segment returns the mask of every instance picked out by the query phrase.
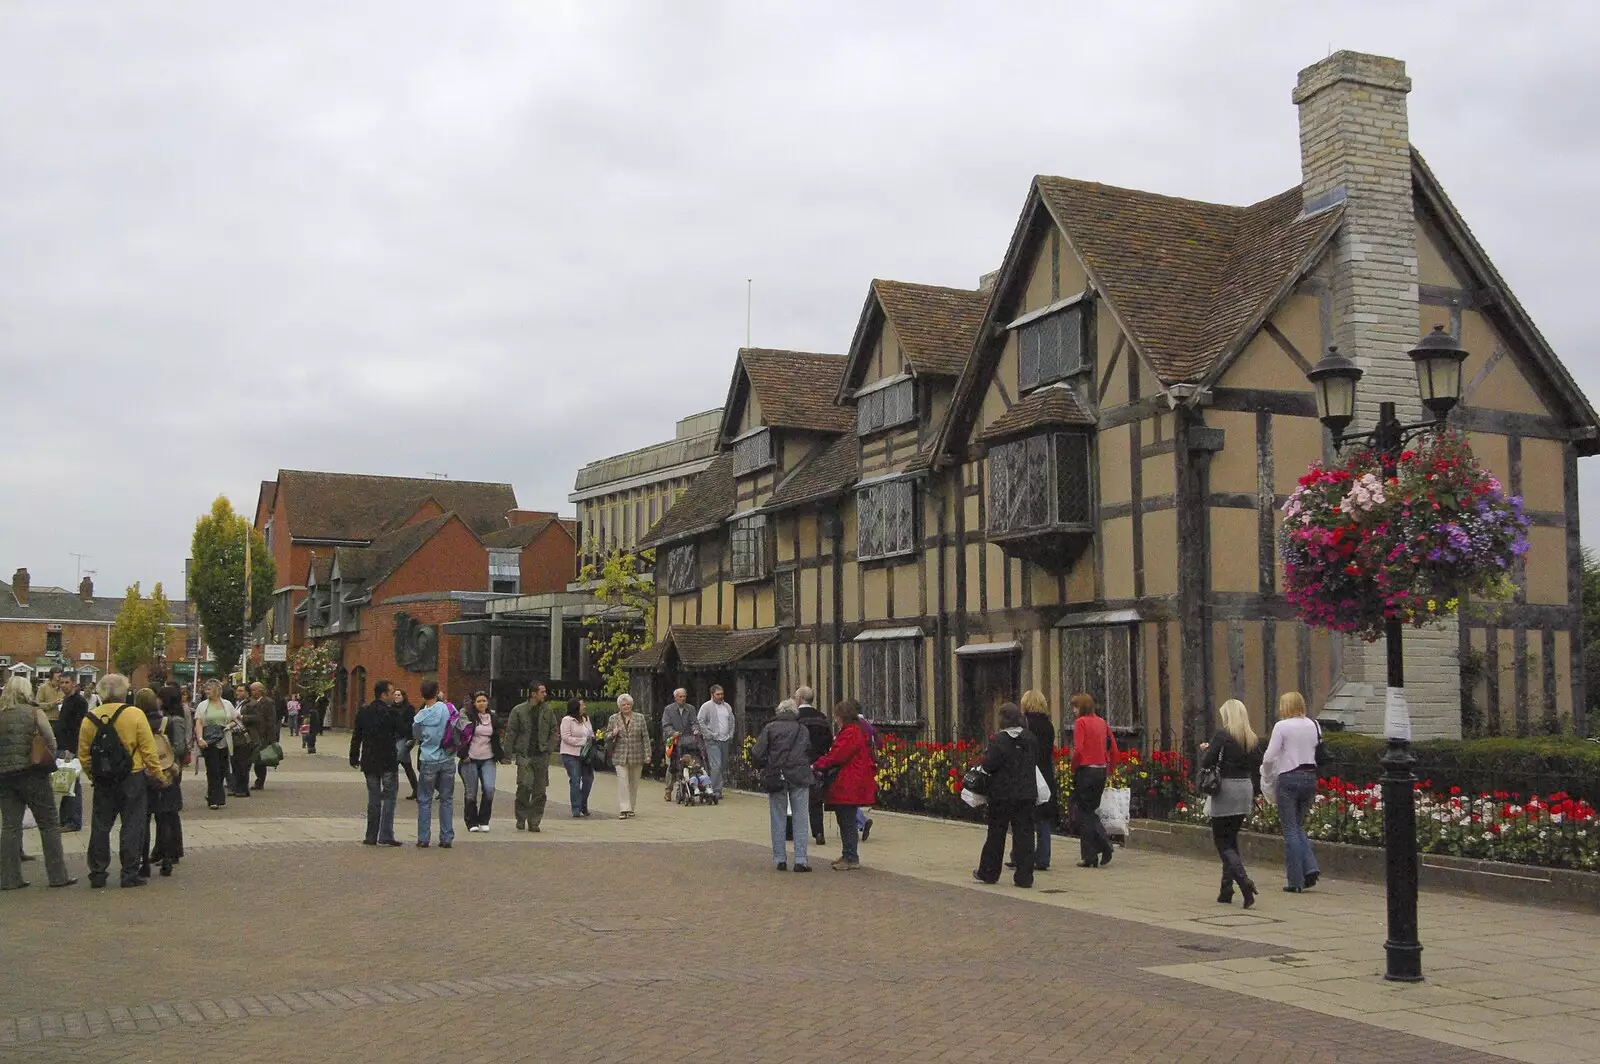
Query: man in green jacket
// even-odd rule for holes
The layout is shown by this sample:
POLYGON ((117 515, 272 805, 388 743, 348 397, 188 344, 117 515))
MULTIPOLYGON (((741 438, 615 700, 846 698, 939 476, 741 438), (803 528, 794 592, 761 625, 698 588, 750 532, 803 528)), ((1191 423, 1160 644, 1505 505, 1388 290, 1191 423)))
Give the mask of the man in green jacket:
POLYGON ((529 700, 514 707, 509 716, 503 739, 503 748, 517 765, 517 785, 515 801, 516 829, 538 832, 544 813, 549 782, 549 760, 556 747, 556 737, 560 713, 548 701, 547 687, 541 683, 533 686, 529 700))

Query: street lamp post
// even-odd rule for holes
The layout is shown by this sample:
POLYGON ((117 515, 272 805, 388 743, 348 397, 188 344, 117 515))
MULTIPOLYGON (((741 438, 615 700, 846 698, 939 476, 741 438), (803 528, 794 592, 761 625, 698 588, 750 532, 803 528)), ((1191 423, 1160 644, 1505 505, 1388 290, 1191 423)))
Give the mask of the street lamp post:
MULTIPOLYGON (((1387 685, 1385 712, 1386 751, 1381 761, 1387 899, 1386 980, 1414 982, 1422 979, 1418 918, 1419 854, 1415 835, 1414 758, 1411 752, 1409 712, 1405 703, 1401 620, 1392 617, 1385 622, 1387 685)), ((1461 368, 1468 354, 1440 325, 1409 352, 1416 369, 1421 397, 1433 420, 1410 425, 1400 423, 1394 402, 1380 402, 1378 420, 1370 433, 1344 433, 1354 416, 1356 386, 1363 371, 1334 348, 1306 374, 1315 387, 1320 419, 1330 431, 1336 450, 1353 441, 1368 441, 1379 454, 1385 484, 1396 475, 1398 455, 1407 440, 1440 429, 1461 396, 1461 368)))

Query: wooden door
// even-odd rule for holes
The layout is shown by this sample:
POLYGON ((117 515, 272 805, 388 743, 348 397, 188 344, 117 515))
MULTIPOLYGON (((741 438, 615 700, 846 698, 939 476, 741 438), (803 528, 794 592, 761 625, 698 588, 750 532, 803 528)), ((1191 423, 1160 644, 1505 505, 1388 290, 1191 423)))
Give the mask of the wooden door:
POLYGON ((1018 701, 1020 677, 1020 654, 1012 653, 967 655, 960 658, 961 684, 960 726, 958 738, 982 742, 993 732, 996 711, 1001 704, 1018 701))

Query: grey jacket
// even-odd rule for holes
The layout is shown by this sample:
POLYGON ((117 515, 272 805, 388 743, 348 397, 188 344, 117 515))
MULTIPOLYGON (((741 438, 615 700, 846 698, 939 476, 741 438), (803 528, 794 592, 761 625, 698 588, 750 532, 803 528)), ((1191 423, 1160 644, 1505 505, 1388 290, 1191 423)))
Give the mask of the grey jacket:
POLYGON ((815 781, 809 754, 809 732, 793 713, 781 713, 767 724, 757 739, 752 752, 752 760, 760 767, 772 766, 782 770, 785 782, 791 787, 808 787, 815 781))

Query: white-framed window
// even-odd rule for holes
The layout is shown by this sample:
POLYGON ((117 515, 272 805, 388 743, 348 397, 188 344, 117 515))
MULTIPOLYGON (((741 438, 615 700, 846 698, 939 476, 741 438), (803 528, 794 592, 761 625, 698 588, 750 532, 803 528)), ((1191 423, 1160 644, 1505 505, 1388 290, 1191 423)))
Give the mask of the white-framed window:
POLYGON ((520 553, 516 549, 502 548, 491 548, 488 553, 488 560, 490 587, 491 593, 520 594, 520 553))
POLYGON ((915 383, 910 377, 890 385, 859 395, 857 401, 857 430, 859 437, 897 426, 915 419, 915 383))
POLYGON ((791 568, 774 572, 774 601, 775 621, 776 627, 795 627, 798 621, 797 581, 798 571, 791 568))
POLYGON ((858 523, 857 560, 867 560, 890 557, 911 552, 916 548, 915 527, 915 485, 909 478, 870 485, 857 492, 857 515, 858 523))
POLYGON ((1085 303, 1079 302, 1062 310, 1029 322, 1018 329, 1019 390, 1024 391, 1076 374, 1083 369, 1085 341, 1085 303))
POLYGON ((696 545, 692 542, 675 546, 666 552, 664 563, 665 588, 670 593, 674 593, 692 590, 698 586, 697 559, 696 545))
POLYGON ((767 530, 767 517, 759 514, 733 523, 730 529, 731 575, 734 580, 750 580, 764 578, 768 573, 767 530))
POLYGON ((1129 624, 1061 628, 1062 683, 1063 687, 1061 704, 1065 706, 1073 694, 1085 692, 1093 696, 1108 724, 1116 729, 1131 729, 1136 726, 1134 672, 1132 667, 1133 629, 1129 624))
POLYGON ((1020 439, 991 447, 988 456, 989 491, 985 526, 990 534, 1006 534, 1044 529, 1052 526, 1088 524, 1092 511, 1092 483, 1090 478, 1088 437, 1082 433, 1047 433, 1020 439))
POLYGON ((767 429, 761 429, 737 440, 734 444, 734 475, 744 475, 774 464, 775 460, 771 431, 767 429))
POLYGON ((919 679, 920 639, 910 638, 859 641, 859 672, 857 697, 863 714, 870 720, 882 723, 899 724, 915 723, 920 720, 919 679))

